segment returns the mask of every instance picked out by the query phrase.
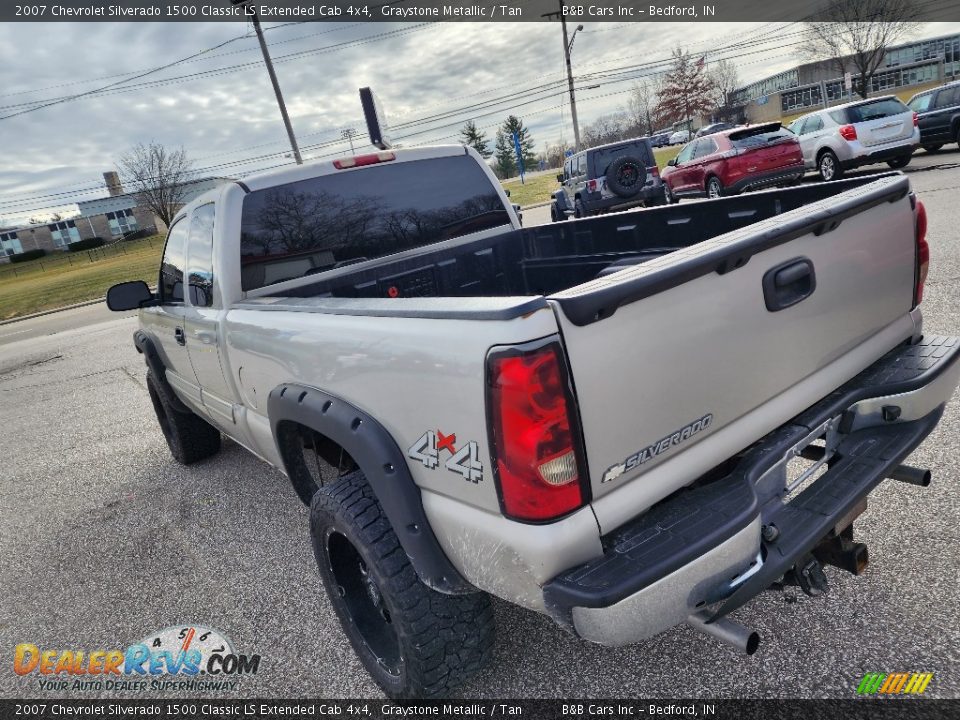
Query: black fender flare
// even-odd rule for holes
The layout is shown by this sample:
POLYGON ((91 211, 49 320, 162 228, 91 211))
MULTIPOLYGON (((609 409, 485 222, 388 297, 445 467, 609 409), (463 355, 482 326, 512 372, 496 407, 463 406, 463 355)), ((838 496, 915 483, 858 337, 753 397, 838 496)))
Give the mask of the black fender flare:
POLYGON ((419 577, 429 588, 448 594, 466 594, 478 591, 464 579, 445 554, 432 530, 424 511, 419 490, 412 477, 404 455, 389 432, 371 416, 348 402, 315 388, 292 383, 286 383, 273 388, 268 397, 268 414, 275 442, 280 446, 278 427, 285 421, 297 423, 322 434, 345 449, 358 465, 381 505, 419 577))
POLYGON ((559 211, 563 212, 565 210, 570 209, 567 204, 567 200, 565 192, 563 190, 559 190, 553 193, 553 200, 557 203, 557 207, 559 211))
POLYGON ((134 344, 138 352, 144 355, 145 361, 154 378, 158 390, 174 410, 183 413, 192 413, 191 409, 186 406, 175 393, 166 378, 165 367, 153 341, 143 330, 136 330, 133 336, 134 344))

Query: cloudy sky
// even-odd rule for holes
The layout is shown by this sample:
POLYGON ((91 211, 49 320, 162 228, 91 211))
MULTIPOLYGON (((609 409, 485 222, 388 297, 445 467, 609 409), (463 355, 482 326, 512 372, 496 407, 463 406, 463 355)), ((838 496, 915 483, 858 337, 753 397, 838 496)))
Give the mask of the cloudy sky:
MULTIPOLYGON (((256 169, 288 162, 289 148, 255 36, 247 24, 201 23, 156 23, 0 24, 0 226, 31 216, 42 217, 74 200, 103 196, 101 172, 114 168, 119 156, 138 142, 182 145, 204 175, 242 176, 256 169), (131 77, 220 45, 196 58, 135 80, 131 77), (115 84, 113 88, 38 109, 40 105, 115 84)), ((395 135, 407 145, 454 141, 463 122, 472 118, 491 135, 510 112, 522 117, 540 148, 572 137, 559 22, 505 24, 266 23, 266 35, 299 142, 306 157, 344 154, 340 131, 351 126, 364 130, 356 89, 369 84, 378 92, 395 135)), ((626 104, 631 86, 640 76, 662 69, 671 47, 681 46, 712 61, 731 57, 745 83, 796 65, 802 27, 784 23, 585 23, 572 51, 581 126, 626 104)), ((960 30, 960 23, 930 23, 918 35, 932 36, 960 30)))

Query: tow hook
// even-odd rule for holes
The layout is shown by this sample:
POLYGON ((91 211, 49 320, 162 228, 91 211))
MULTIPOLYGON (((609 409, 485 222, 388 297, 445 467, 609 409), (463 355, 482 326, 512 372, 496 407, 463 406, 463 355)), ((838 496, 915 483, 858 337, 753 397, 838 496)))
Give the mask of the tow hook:
POLYGON ((786 575, 784 584, 791 584, 799 586, 807 595, 815 597, 827 592, 828 588, 828 582, 820 563, 812 554, 807 554, 800 559, 786 575))

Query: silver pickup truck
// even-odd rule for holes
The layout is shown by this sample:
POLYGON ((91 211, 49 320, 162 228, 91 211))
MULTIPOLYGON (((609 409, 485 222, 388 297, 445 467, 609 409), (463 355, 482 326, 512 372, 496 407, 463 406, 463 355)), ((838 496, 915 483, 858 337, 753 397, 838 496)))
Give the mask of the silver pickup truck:
POLYGON ((446 695, 489 658, 494 635, 491 595, 542 613, 585 640, 612 646, 634 643, 685 621, 749 653, 757 649, 758 635, 726 617, 768 587, 793 583, 812 595, 825 590, 824 563, 861 573, 868 556, 851 529, 870 492, 886 477, 925 486, 930 473, 901 464, 935 427, 960 378, 960 340, 922 332, 920 306, 928 262, 925 212, 905 176, 895 173, 524 228, 493 175, 475 151, 456 146, 391 151, 265 172, 211 191, 181 209, 169 231, 155 294, 143 282, 115 285, 106 300, 114 310, 140 309, 135 346, 146 357, 148 390, 173 457, 185 465, 215 454, 224 433, 288 476, 294 492, 311 507, 311 533, 320 575, 346 635, 373 678, 390 697, 446 695))

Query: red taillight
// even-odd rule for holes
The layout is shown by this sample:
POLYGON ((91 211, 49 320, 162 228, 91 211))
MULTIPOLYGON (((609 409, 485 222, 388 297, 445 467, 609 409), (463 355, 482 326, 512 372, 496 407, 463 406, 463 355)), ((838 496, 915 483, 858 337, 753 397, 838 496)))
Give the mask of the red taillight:
POLYGON ((370 165, 394 160, 396 156, 393 152, 380 152, 366 155, 344 158, 333 161, 334 167, 338 169, 345 169, 370 165))
POLYGON ((591 179, 586 183, 588 191, 592 193, 597 191, 598 183, 596 179, 591 179))
POLYGON ((533 349, 514 348, 491 353, 488 362, 488 400, 491 423, 492 452, 502 508, 506 516, 519 520, 540 521, 555 519, 583 506, 588 499, 583 487, 583 476, 579 446, 579 430, 566 372, 562 362, 559 343, 551 342, 533 349))
POLYGON ((840 134, 845 140, 852 141, 857 139, 857 133, 856 129, 854 125, 843 125, 839 130, 840 134))
POLYGON ((649 175, 654 178, 659 178, 660 174, 658 166, 654 165, 654 166, 647 168, 649 175))
POLYGON ((917 112, 913 112, 913 125, 918 128, 919 122, 919 117, 917 112))
POLYGON ((926 240, 927 224, 927 215, 923 203, 918 199, 916 203, 916 255, 917 261, 915 295, 915 305, 921 303, 923 298, 924 284, 928 274, 929 266, 929 246, 926 240))

